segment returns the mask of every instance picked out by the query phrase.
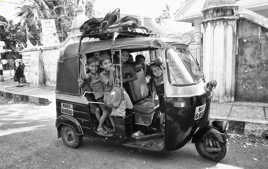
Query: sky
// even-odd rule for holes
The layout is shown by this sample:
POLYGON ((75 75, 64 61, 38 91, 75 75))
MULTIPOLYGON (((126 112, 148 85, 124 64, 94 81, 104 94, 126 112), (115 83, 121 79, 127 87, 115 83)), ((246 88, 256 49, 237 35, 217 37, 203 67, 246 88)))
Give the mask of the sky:
MULTIPOLYGON (((123 13, 136 15, 150 17, 154 17, 152 18, 159 16, 162 10, 165 9, 166 4, 170 5, 172 11, 175 11, 179 6, 183 0, 95 0, 95 10, 103 15, 108 12, 113 10, 117 8, 120 8, 121 12, 123 13)), ((5 17, 9 20, 13 19, 16 23, 20 20, 19 19, 16 15, 18 11, 18 7, 25 1, 23 0, 0 0, 0 15, 4 16, 5 17)))
POLYGON ((104 0, 96 0, 95 4, 96 10, 103 11, 103 13, 114 10, 114 9, 119 8, 122 13, 132 14, 142 16, 152 17, 154 18, 160 15, 163 9, 165 9, 166 4, 168 4, 173 12, 177 9, 183 0, 108 0, 110 1, 104 0))

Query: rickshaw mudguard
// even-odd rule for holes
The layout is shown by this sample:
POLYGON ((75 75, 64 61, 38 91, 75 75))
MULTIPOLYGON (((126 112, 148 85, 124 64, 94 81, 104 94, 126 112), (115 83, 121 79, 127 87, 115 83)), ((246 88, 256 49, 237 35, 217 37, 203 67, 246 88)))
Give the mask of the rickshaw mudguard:
POLYGON ((77 135, 84 135, 82 128, 79 122, 74 118, 70 116, 66 115, 60 115, 56 120, 56 127, 58 131, 58 137, 61 137, 60 132, 61 127, 65 125, 66 126, 67 126, 71 127, 75 129, 77 135))
POLYGON ((210 132, 214 133, 215 137, 218 137, 216 138, 220 141, 218 142, 225 143, 226 143, 227 139, 226 134, 219 131, 213 127, 212 126, 208 126, 206 127, 205 127, 198 129, 198 131, 193 135, 192 142, 195 143, 201 140, 203 135, 204 135, 209 132, 210 132))
POLYGON ((165 112, 166 116, 165 131, 165 148, 168 150, 175 150, 184 146, 187 142, 191 140, 197 128, 202 128, 208 126, 209 122, 208 119, 209 107, 210 103, 208 99, 206 94, 202 95, 191 97, 180 99, 185 103, 180 107, 174 107, 174 100, 172 105, 172 99, 166 99, 165 107, 166 111, 165 112), (197 120, 194 119, 195 115, 196 107, 199 106, 203 105, 205 104, 207 105, 205 111, 205 112, 202 118, 197 120))
POLYGON ((182 147, 183 146, 190 140, 192 135, 192 131, 194 130, 194 123, 192 115, 192 113, 186 113, 188 112, 192 112, 192 108, 188 107, 189 108, 175 109, 171 104, 170 106, 167 102, 166 108, 166 112, 165 133, 165 149, 169 151, 171 150, 175 150, 182 147))

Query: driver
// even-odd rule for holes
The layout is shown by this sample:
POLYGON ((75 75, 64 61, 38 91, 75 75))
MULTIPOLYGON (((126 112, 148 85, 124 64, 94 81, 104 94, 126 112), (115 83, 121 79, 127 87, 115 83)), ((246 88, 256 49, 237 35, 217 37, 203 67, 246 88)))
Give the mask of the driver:
POLYGON ((131 59, 130 58, 131 56, 128 51, 124 50, 122 52, 122 65, 123 79, 123 83, 126 82, 132 81, 136 79, 136 74, 134 62, 130 62, 131 59))

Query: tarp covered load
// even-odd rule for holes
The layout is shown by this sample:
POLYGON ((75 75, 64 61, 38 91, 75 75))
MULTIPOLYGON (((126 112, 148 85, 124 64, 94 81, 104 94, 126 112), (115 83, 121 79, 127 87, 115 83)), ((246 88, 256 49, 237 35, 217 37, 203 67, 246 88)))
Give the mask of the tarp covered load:
POLYGON ((133 34, 147 36, 149 36, 150 32, 146 27, 141 26, 141 25, 140 21, 136 18, 131 16, 126 16, 122 18, 120 18, 120 11, 121 10, 117 9, 112 12, 106 14, 104 18, 91 18, 84 23, 80 28, 81 33, 82 31, 83 36, 91 37, 103 39, 110 39, 114 37, 114 33, 116 32, 119 34, 125 33, 125 36, 133 34))

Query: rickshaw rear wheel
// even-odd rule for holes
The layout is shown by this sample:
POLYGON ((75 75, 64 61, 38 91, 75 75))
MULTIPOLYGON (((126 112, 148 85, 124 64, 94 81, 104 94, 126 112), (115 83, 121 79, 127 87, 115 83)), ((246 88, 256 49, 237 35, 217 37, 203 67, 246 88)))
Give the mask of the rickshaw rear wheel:
POLYGON ((81 144, 82 140, 82 136, 77 135, 74 129, 75 128, 73 128, 69 126, 62 126, 61 129, 61 137, 64 144, 65 145, 72 148, 78 148, 81 144))
POLYGON ((217 162, 221 161, 225 156, 227 151, 227 147, 226 143, 222 143, 216 135, 215 134, 217 133, 209 132, 205 134, 200 141, 196 142, 195 145, 197 152, 203 157, 210 160, 217 162))

